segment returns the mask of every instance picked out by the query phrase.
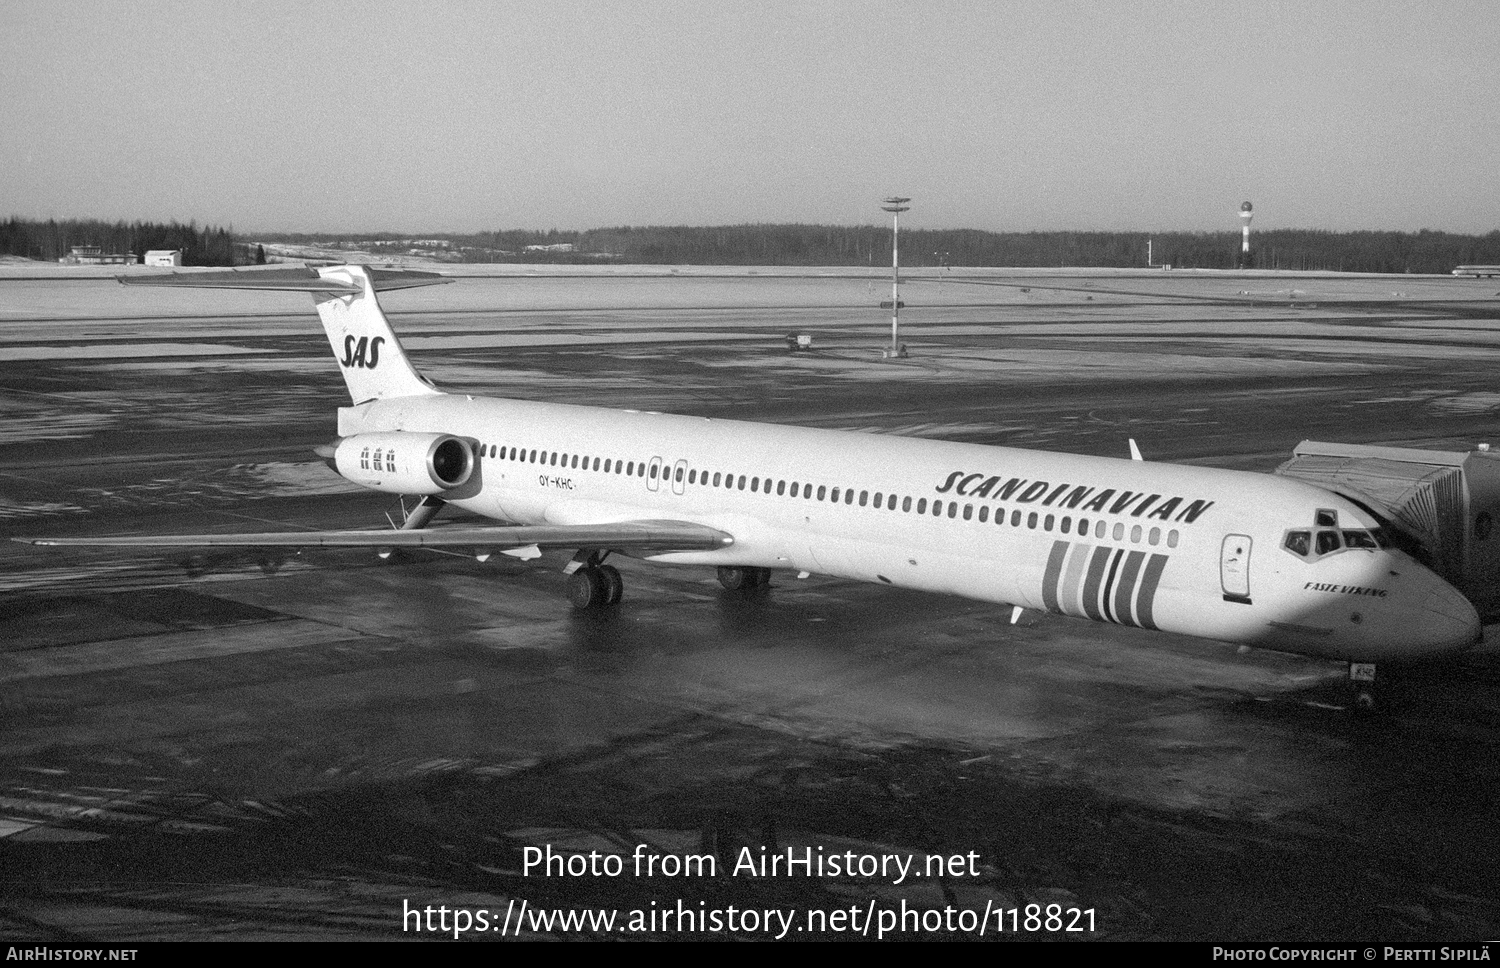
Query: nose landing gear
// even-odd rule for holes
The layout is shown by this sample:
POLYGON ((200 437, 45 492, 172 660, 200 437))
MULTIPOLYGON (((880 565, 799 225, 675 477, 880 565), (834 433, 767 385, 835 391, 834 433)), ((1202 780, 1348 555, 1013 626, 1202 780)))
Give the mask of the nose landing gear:
POLYGON ((750 594, 769 585, 771 572, 768 568, 748 566, 722 566, 717 569, 717 578, 722 587, 729 591, 750 594))
POLYGON ((1356 714, 1367 715, 1376 713, 1380 707, 1375 686, 1376 672, 1376 664, 1351 662, 1348 667, 1349 671, 1349 682, 1351 689, 1351 707, 1356 714))

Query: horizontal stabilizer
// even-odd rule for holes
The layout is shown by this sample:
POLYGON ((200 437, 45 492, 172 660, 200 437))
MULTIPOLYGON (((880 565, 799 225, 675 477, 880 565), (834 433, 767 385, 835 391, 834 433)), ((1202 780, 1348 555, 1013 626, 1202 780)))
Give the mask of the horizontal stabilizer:
POLYGON ((296 547, 431 548, 502 549, 527 547, 657 552, 719 549, 733 544, 733 537, 724 531, 685 521, 653 520, 577 526, 452 527, 429 530, 340 531, 95 537, 83 538, 13 538, 20 542, 41 546, 72 547, 296 547))
MULTIPOLYGON (((314 269, 304 266, 267 269, 216 270, 144 275, 121 275, 116 277, 121 284, 135 286, 238 289, 347 294, 357 295, 364 290, 358 283, 322 276, 314 269)), ((449 283, 454 280, 433 272, 365 267, 376 291, 383 291, 449 283)))

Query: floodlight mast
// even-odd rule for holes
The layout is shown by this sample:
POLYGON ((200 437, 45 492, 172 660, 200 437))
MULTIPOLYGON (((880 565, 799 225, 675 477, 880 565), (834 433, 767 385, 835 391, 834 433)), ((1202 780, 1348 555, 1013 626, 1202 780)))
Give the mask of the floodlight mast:
POLYGON ((891 346, 882 354, 887 358, 899 358, 908 355, 899 340, 899 312, 901 305, 899 294, 899 213, 910 210, 907 204, 911 198, 893 196, 885 199, 882 209, 893 214, 892 289, 891 305, 893 314, 892 321, 891 346))
POLYGON ((1252 268, 1252 259, 1250 241, 1251 224, 1253 217, 1253 207, 1251 202, 1247 200, 1240 207, 1239 216, 1242 222, 1241 268, 1252 268))

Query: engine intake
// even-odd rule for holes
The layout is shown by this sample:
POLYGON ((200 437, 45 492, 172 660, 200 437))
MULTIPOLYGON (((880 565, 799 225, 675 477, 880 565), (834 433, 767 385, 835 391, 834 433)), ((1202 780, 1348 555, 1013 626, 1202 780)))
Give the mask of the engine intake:
POLYGON ((362 486, 384 492, 413 495, 437 495, 464 485, 472 475, 475 464, 474 452, 468 442, 453 435, 409 432, 381 432, 356 435, 338 440, 328 463, 343 477, 362 486))

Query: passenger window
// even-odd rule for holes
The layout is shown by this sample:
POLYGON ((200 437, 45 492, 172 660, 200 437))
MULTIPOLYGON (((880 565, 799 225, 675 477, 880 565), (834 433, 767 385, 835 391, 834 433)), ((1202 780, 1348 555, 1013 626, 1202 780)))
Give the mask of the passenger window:
POLYGON ((1301 557, 1306 557, 1310 548, 1310 534, 1306 531, 1289 531, 1286 536, 1284 542, 1285 549, 1301 557))
POLYGON ((1101 520, 1096 523, 1095 528, 1095 537, 1098 539, 1103 539, 1106 534, 1107 525, 1106 522, 1101 520))
POLYGON ((1089 533, 1089 523, 1087 518, 1081 518, 1078 523, 1078 534, 1086 537, 1089 533))
POLYGON ((971 520, 972 516, 973 508, 972 504, 965 504, 963 508, 963 520, 971 520))
POLYGON ((675 483, 681 483, 684 478, 684 469, 680 466, 676 468, 675 477, 675 483))
POLYGON ((1044 520, 1044 530, 1049 531, 1053 530, 1054 519, 1054 515, 1048 513, 1044 520))
POLYGON ((721 472, 714 472, 712 480, 712 486, 716 487, 720 486, 721 480, 721 472))
POLYGON ((844 497, 844 503, 847 505, 852 505, 855 497, 855 493, 852 488, 845 490, 844 497))
POLYGON ((817 500, 821 501, 825 499, 826 491, 826 485, 818 485, 816 495, 817 500))
POLYGON ((746 475, 739 475, 737 481, 737 489, 741 490, 745 490, 746 480, 746 475))
POLYGON ((1346 547, 1353 549, 1377 550, 1378 546, 1373 537, 1368 531, 1360 530, 1347 530, 1343 532, 1343 537, 1346 547))
POLYGON ((799 495, 799 489, 800 485, 799 482, 792 482, 789 489, 789 496, 796 499, 799 495))
POLYGON ((757 476, 751 478, 750 490, 753 492, 758 492, 760 478, 757 476))
POLYGON ((1038 519, 1038 515, 1035 511, 1028 515, 1027 526, 1030 529, 1034 529, 1037 527, 1038 519))
POLYGON ((880 492, 876 492, 873 499, 872 506, 877 509, 881 508, 883 505, 883 494, 880 492))
POLYGON ((689 470, 688 479, 688 484, 697 484, 697 469, 689 470))
POLYGON ((978 519, 980 523, 984 523, 988 521, 989 510, 988 506, 981 506, 978 519))
POLYGON ((1132 527, 1130 539, 1132 543, 1137 543, 1141 540, 1142 532, 1142 527, 1138 525, 1132 527))
POLYGON ((1148 535, 1148 543, 1153 546, 1157 545, 1159 542, 1161 534, 1161 529, 1156 527, 1152 527, 1148 535))
POLYGON ((1342 546, 1338 531, 1329 530, 1325 531, 1320 530, 1316 533, 1315 546, 1317 554, 1322 555, 1338 551, 1342 546))
POLYGON ((601 469, 601 459, 597 457, 593 457, 593 465, 592 469, 597 472, 601 469))
POLYGON ((777 480, 776 492, 778 496, 784 495, 786 492, 786 482, 783 480, 777 480))
POLYGON ((1060 522, 1060 531, 1065 534, 1070 533, 1071 525, 1071 518, 1065 515, 1060 522))
POLYGON ((1122 540, 1124 536, 1124 525, 1120 523, 1116 523, 1113 528, 1112 536, 1113 540, 1122 540))
POLYGON ((943 507, 943 502, 939 500, 934 500, 932 506, 932 512, 934 516, 941 516, 943 507))
POLYGON ((920 498, 917 504, 917 514, 925 514, 927 510, 927 498, 920 498))
POLYGON ((912 505, 912 500, 908 495, 902 499, 902 505, 901 510, 904 512, 910 512, 912 505))
POLYGON ((859 506, 864 507, 867 505, 868 492, 862 489, 859 493, 859 498, 858 502, 859 506))
POLYGON ((1012 511, 1011 522, 1011 527, 1019 527, 1022 519, 1022 513, 1018 510, 1012 511))
POLYGON ((1171 529, 1167 535, 1167 544, 1169 548, 1175 548, 1178 546, 1179 536, 1179 532, 1175 529, 1171 529))

